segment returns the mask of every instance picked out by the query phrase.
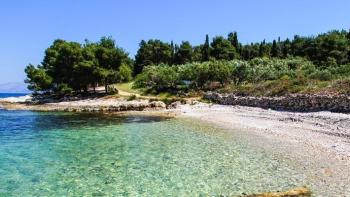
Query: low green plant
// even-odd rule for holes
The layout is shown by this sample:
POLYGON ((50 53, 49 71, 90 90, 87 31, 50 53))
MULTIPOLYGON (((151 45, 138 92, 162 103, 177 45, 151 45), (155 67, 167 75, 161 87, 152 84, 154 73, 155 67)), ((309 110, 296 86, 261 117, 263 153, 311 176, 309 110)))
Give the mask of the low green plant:
POLYGON ((137 98, 137 96, 133 94, 134 95, 129 96, 127 99, 127 101, 130 101, 138 99, 137 98))

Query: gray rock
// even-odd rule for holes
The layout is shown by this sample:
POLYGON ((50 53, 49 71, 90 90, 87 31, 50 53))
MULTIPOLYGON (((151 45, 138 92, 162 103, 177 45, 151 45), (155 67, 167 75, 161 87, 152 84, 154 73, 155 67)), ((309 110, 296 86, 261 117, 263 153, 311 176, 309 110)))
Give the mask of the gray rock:
POLYGON ((219 104, 226 105, 237 105, 255 107, 259 107, 267 109, 271 108, 277 110, 300 111, 302 112, 307 111, 322 111, 343 112, 345 113, 350 112, 350 97, 345 95, 330 96, 326 95, 305 95, 301 94, 291 95, 280 97, 247 97, 237 96, 233 94, 221 94, 214 92, 209 92, 204 95, 204 99, 206 99, 219 104))

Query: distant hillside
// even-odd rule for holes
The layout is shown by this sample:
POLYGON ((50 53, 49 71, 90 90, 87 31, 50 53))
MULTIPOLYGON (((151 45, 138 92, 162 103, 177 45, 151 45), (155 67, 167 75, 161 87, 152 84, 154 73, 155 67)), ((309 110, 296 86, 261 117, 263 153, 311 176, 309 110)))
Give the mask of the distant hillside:
POLYGON ((8 83, 4 83, 0 84, 0 93, 26 93, 30 91, 27 89, 27 85, 25 83, 21 82, 10 82, 8 83))

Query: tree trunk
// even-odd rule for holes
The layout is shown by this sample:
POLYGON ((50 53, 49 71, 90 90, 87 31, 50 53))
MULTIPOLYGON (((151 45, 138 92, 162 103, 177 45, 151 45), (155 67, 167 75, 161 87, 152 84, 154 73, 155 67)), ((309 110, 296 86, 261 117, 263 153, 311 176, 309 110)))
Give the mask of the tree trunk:
POLYGON ((108 94, 108 86, 107 79, 105 79, 105 93, 108 94))

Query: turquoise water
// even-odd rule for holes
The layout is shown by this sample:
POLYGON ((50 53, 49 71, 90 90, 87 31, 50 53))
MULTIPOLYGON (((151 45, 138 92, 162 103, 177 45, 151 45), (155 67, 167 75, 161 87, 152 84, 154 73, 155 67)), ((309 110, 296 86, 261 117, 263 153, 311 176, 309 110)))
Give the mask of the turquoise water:
POLYGON ((0 111, 0 196, 167 196, 234 195, 274 190, 282 190, 304 185, 305 181, 303 176, 276 157, 260 149, 249 146, 237 136, 219 129, 190 120, 155 117, 102 115, 61 113, 41 113, 22 111, 0 111))

